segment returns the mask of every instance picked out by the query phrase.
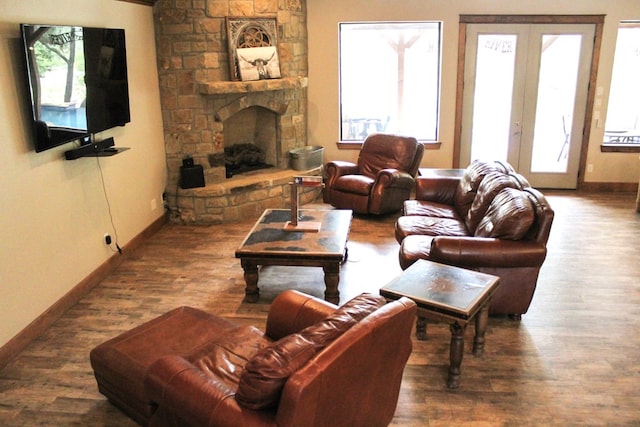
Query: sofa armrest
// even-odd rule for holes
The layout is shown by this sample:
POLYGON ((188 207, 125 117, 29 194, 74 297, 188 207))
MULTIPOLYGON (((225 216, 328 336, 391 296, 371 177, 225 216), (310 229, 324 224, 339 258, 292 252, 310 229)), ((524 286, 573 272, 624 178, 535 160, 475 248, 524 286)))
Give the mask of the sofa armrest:
POLYGON ((350 162, 337 160, 326 163, 324 171, 326 177, 325 184, 325 189, 322 193, 324 202, 327 203, 333 204, 331 195, 332 193, 332 189, 337 179, 344 175, 352 175, 358 173, 358 166, 355 164, 350 162))
POLYGON ((429 256, 429 260, 466 268, 488 267, 499 268, 528 267, 540 267, 545 259, 547 250, 545 246, 533 240, 507 240, 491 238, 438 236, 432 240, 429 256))
POLYGON ((159 413, 179 419, 181 424, 205 426, 212 425, 259 425, 272 424, 274 415, 271 411, 254 411, 240 407, 234 397, 236 391, 232 389, 221 379, 217 379, 212 375, 207 375, 200 369, 180 356, 170 355, 159 358, 148 369, 145 376, 145 392, 148 398, 159 406, 159 413))
POLYGON ((180 356, 170 355, 159 358, 149 367, 145 375, 145 393, 150 400, 166 411, 177 414, 180 418, 185 418, 190 425, 208 425, 213 412, 220 403, 228 399, 234 400, 235 392, 227 387, 222 381, 216 381, 206 375, 198 368, 180 356))
POLYGON ((335 179, 343 175, 358 174, 358 168, 357 164, 351 162, 338 160, 329 162, 325 166, 325 172, 329 179, 330 180, 335 179))
POLYGON ((421 200, 451 205, 455 205, 455 193, 460 181, 460 177, 417 177, 415 182, 416 188, 416 192, 415 196, 416 200, 421 200))
POLYGON ((265 335, 274 341, 291 334, 296 333, 307 327, 312 325, 323 319, 335 311, 338 307, 335 305, 315 297, 293 290, 287 290, 281 294, 272 302, 267 319, 265 335))
POLYGON ((415 180, 409 173, 390 168, 386 168, 379 171, 376 177, 376 179, 373 185, 374 191, 376 187, 380 186, 384 188, 405 188, 409 190, 412 190, 415 184, 415 180))

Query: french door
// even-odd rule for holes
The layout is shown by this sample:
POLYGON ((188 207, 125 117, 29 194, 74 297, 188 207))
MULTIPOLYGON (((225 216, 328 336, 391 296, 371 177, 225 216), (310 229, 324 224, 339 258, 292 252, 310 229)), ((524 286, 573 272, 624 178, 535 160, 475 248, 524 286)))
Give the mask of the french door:
POLYGON ((595 30, 595 24, 469 24, 466 28, 463 98, 461 120, 459 165, 465 165, 476 159, 507 161, 534 186, 544 188, 576 188, 587 105, 595 30))

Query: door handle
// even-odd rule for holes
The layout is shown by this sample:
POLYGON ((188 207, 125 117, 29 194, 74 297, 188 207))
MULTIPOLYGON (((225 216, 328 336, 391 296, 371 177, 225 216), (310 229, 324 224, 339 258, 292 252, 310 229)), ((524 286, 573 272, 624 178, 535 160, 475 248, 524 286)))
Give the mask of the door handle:
POLYGON ((517 121, 519 122, 515 122, 513 128, 513 136, 518 136, 522 134, 521 122, 517 121))

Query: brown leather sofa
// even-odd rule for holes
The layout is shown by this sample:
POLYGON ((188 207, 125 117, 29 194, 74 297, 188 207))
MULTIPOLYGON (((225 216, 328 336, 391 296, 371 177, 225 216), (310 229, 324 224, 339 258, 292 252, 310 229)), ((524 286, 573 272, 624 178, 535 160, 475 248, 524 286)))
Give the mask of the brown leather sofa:
POLYGON ((518 320, 528 310, 534 294, 540 269, 546 257, 548 240, 554 214, 543 194, 531 187, 526 179, 506 163, 474 161, 464 172, 463 177, 447 177, 429 176, 416 178, 416 199, 405 201, 403 208, 403 215, 397 219, 395 226, 396 238, 400 244, 399 257, 401 267, 405 269, 418 259, 425 259, 500 276, 501 284, 491 300, 490 314, 506 314, 518 320))
POLYGON ((403 202, 409 199, 415 184, 414 180, 424 153, 424 146, 414 138, 385 134, 372 134, 365 139, 356 164, 344 161, 336 161, 330 162, 325 165, 326 180, 323 192, 323 201, 341 209, 350 209, 357 213, 364 214, 384 214, 396 212, 402 209, 403 202))
POLYGON ((109 400, 142 425, 170 426, 381 426, 390 424, 395 411, 404 367, 412 348, 410 336, 416 313, 415 303, 407 298, 388 303, 378 295, 362 294, 340 307, 290 289, 278 296, 271 304, 264 333, 252 326, 242 326, 190 307, 181 307, 109 340, 92 350, 90 358, 100 390, 109 400))

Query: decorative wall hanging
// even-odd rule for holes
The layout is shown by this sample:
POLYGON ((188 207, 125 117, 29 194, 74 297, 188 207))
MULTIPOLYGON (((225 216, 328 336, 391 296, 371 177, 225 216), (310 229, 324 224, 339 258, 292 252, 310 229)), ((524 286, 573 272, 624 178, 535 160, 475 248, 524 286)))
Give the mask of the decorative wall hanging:
POLYGON ((242 81, 253 80, 272 79, 281 77, 279 65, 279 60, 275 46, 269 46, 265 47, 245 48, 235 49, 238 60, 238 65, 240 76, 242 81))
POLYGON ((236 81, 241 79, 237 49, 277 46, 277 22, 275 17, 269 18, 227 17, 226 20, 227 27, 230 73, 231 80, 236 81))

